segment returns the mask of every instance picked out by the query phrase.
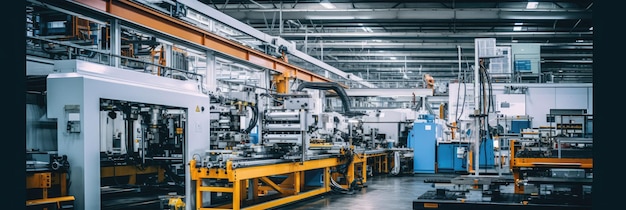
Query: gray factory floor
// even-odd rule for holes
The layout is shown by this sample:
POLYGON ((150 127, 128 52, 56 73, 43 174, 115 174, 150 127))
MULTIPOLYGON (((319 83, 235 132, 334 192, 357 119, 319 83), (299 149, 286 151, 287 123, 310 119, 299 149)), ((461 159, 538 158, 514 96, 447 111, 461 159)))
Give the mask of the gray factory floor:
MULTIPOLYGON (((321 210, 325 209, 332 210, 365 209, 363 210, 378 209, 412 209, 413 201, 426 192, 430 190, 435 190, 434 184, 426 182, 424 180, 435 180, 450 179, 460 175, 452 174, 413 174, 415 175, 394 176, 380 175, 368 178, 367 182, 367 186, 357 191, 353 194, 329 193, 275 209, 280 210, 321 210)), ((512 186, 505 186, 502 192, 513 192, 512 186)))

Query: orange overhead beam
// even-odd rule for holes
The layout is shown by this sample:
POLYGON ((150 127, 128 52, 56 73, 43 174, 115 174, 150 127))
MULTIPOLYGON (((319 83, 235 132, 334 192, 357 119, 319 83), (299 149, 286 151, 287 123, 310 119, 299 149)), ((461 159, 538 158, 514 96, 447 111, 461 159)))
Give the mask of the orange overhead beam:
POLYGON ((140 4, 127 0, 104 0, 100 1, 94 0, 74 0, 74 1, 90 7, 133 22, 160 32, 166 34, 197 44, 204 46, 224 54, 247 61, 254 64, 283 73, 294 76, 299 79, 307 81, 313 81, 334 82, 328 78, 316 74, 288 63, 280 59, 268 55, 233 41, 229 40, 180 20, 140 4))

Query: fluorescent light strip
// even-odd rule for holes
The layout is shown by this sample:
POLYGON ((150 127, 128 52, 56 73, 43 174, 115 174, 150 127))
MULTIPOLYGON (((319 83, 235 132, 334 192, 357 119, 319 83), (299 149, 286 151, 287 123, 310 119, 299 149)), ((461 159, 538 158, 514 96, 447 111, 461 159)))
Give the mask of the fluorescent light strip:
POLYGON ((326 8, 328 9, 332 9, 336 8, 333 4, 326 0, 321 2, 320 1, 320 5, 321 5, 326 8))
POLYGON ((529 9, 536 9, 538 6, 538 2, 529 2, 528 1, 527 6, 526 8, 529 9))

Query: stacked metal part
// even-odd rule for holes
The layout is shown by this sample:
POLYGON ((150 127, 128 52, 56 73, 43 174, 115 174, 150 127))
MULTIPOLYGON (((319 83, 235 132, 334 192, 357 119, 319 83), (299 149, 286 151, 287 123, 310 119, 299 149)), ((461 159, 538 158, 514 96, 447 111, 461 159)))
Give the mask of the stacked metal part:
POLYGON ((211 149, 232 149, 240 144, 250 143, 250 135, 252 131, 257 125, 259 114, 256 94, 254 88, 245 87, 238 91, 228 92, 218 94, 211 96, 210 116, 211 124, 211 149))
POLYGON ((317 120, 313 118, 311 112, 315 102, 308 94, 295 94, 283 101, 283 106, 267 110, 264 118, 263 135, 263 143, 267 146, 271 146, 284 154, 283 159, 296 159, 307 160, 307 152, 310 142, 310 136, 309 129, 314 126, 317 120))
POLYGON ((216 104, 211 106, 211 130, 210 130, 212 142, 211 143, 213 149, 222 149, 231 148, 240 143, 248 140, 248 135, 244 134, 241 128, 241 118, 246 116, 248 112, 241 112, 235 105, 225 104, 216 104))

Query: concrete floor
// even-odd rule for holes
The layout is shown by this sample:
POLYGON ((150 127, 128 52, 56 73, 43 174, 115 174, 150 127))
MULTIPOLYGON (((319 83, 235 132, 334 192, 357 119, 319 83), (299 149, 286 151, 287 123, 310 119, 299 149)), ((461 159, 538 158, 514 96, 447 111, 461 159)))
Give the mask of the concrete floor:
POLYGON ((367 186, 357 191, 353 194, 329 193, 301 201, 282 207, 276 208, 276 210, 345 210, 358 208, 363 210, 394 209, 412 209, 413 202, 417 197, 430 190, 435 190, 433 183, 425 183, 424 180, 429 179, 449 179, 458 175, 452 174, 414 174, 416 175, 394 176, 380 175, 368 178, 367 182, 367 186))

